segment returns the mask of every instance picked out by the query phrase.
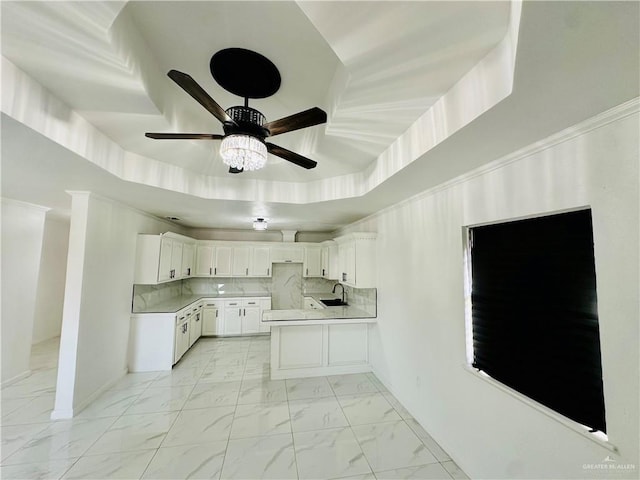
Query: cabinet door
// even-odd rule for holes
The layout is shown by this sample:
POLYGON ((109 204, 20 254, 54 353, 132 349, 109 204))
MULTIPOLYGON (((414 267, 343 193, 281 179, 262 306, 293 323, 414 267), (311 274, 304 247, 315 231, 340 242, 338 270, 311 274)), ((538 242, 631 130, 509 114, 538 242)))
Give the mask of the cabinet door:
POLYGON ((202 310, 202 335, 219 335, 223 333, 222 310, 217 307, 213 306, 206 306, 206 303, 205 306, 202 310))
POLYGON ((303 262, 304 253, 302 247, 296 246, 277 246, 271 248, 271 258, 273 263, 299 263, 303 262))
POLYGON ((342 267, 342 271, 340 280, 347 283, 354 284, 356 283, 356 254, 355 243, 350 242, 340 246, 340 254, 342 267))
POLYGON ((194 244, 184 244, 183 248, 182 259, 182 277, 189 277, 193 275, 194 259, 194 244))
POLYGON ((265 246, 266 247, 252 247, 251 250, 250 275, 260 277, 267 277, 271 276, 271 271, 270 248, 265 246))
POLYGON ((231 276, 232 272, 232 261, 233 251, 232 247, 226 246, 215 246, 215 254, 214 256, 215 260, 213 266, 213 276, 222 276, 227 277, 231 276))
POLYGON ((193 326, 190 337, 190 343, 192 337, 196 340, 202 336, 202 309, 196 309, 193 314, 193 326))
POLYGON ((158 274, 158 281, 165 281, 171 279, 171 258, 173 245, 173 241, 171 238, 163 237, 160 244, 160 254, 158 274))
POLYGON ((326 279, 334 280, 338 280, 342 271, 338 272, 338 245, 327 245, 322 247, 321 262, 321 267, 322 269, 321 276, 326 279))
POLYGON ((243 307, 241 326, 242 330, 242 334, 251 334, 259 332, 260 322, 260 306, 253 306, 251 307, 243 307))
POLYGON ((233 247, 233 262, 232 275, 240 277, 249 275, 249 267, 250 251, 250 247, 246 246, 241 247, 233 247))
POLYGON ((327 247, 322 247, 321 250, 321 276, 324 278, 328 278, 329 270, 329 248, 327 247))
POLYGON ((214 247, 210 245, 198 245, 196 249, 196 261, 195 274, 198 276, 211 276, 213 273, 213 265, 214 247))
POLYGON ((195 314, 192 313, 188 318, 189 330, 188 348, 189 348, 194 344, 196 340, 195 331, 195 314))
POLYGON ((177 279, 181 278, 182 274, 182 265, 183 247, 183 243, 178 240, 173 240, 172 250, 171 257, 171 268, 170 270, 172 279, 177 279))
POLYGON ((189 347, 189 321, 182 321, 176 325, 175 343, 174 356, 174 365, 182 357, 189 347))
POLYGON ((308 277, 320 277, 322 273, 321 264, 321 249, 317 247, 305 247, 304 255, 303 276, 308 277))
POLYGON ((224 335, 234 335, 242 333, 242 326, 241 322, 242 316, 242 307, 240 301, 226 301, 225 304, 224 315, 225 319, 224 324, 224 335))

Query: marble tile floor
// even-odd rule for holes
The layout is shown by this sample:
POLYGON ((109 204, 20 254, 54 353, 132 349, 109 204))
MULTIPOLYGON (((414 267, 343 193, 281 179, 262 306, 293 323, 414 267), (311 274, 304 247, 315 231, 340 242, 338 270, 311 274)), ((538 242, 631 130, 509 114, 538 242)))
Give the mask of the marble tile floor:
POLYGON ((269 338, 261 337, 200 339, 170 372, 134 373, 126 376, 72 420, 50 421, 49 415, 53 407, 58 344, 55 340, 34 346, 32 354, 32 375, 2 390, 2 437, 0 478, 11 479, 379 479, 463 479, 467 477, 429 435, 371 373, 275 381, 269 380, 269 338))

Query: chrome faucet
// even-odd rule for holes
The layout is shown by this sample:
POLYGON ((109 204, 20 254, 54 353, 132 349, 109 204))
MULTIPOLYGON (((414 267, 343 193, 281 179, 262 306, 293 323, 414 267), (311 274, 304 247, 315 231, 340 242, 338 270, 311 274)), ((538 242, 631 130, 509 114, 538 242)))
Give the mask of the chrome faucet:
POLYGON ((339 283, 335 283, 331 292, 335 294, 336 292, 336 287, 340 286, 342 289, 342 298, 341 300, 343 304, 346 304, 346 295, 347 295, 343 285, 339 283))

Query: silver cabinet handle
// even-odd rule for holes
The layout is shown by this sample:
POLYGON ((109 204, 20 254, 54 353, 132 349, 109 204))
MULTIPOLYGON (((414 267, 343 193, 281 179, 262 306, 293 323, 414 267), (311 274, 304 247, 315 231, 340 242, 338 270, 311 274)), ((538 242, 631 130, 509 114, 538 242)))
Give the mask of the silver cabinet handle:
POLYGON ((214 268, 214 275, 217 274, 217 268, 218 267, 214 268))
POLYGON ((248 268, 246 268, 246 274, 248 277, 248 268))
POLYGON ((270 272, 269 274, 270 271, 269 267, 268 269, 267 267, 267 276, 269 276, 270 272))
POLYGON ((246 316, 246 309, 243 309, 243 316, 246 316))
POLYGON ((218 316, 218 310, 216 310, 216 319, 218 316))
POLYGON ((212 269, 210 266, 210 275, 212 275, 212 269))

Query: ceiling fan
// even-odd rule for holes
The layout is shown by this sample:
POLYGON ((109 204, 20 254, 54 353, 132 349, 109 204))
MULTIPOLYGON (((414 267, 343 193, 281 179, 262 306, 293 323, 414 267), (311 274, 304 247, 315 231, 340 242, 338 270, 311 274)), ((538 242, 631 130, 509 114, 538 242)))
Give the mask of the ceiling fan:
POLYGON ((263 167, 267 158, 267 152, 307 169, 314 168, 318 162, 264 140, 265 138, 325 123, 328 117, 324 111, 316 107, 267 123, 263 113, 248 106, 248 99, 265 98, 274 94, 280 87, 281 79, 278 70, 270 60, 254 51, 238 48, 226 48, 213 55, 210 62, 210 69, 214 78, 223 88, 236 95, 244 97, 244 105, 231 107, 225 110, 189 75, 176 70, 169 70, 168 76, 222 123, 224 134, 184 133, 145 133, 146 138, 158 139, 222 140, 220 152, 224 162, 229 165, 229 173, 240 173, 245 170, 256 170, 263 167))

